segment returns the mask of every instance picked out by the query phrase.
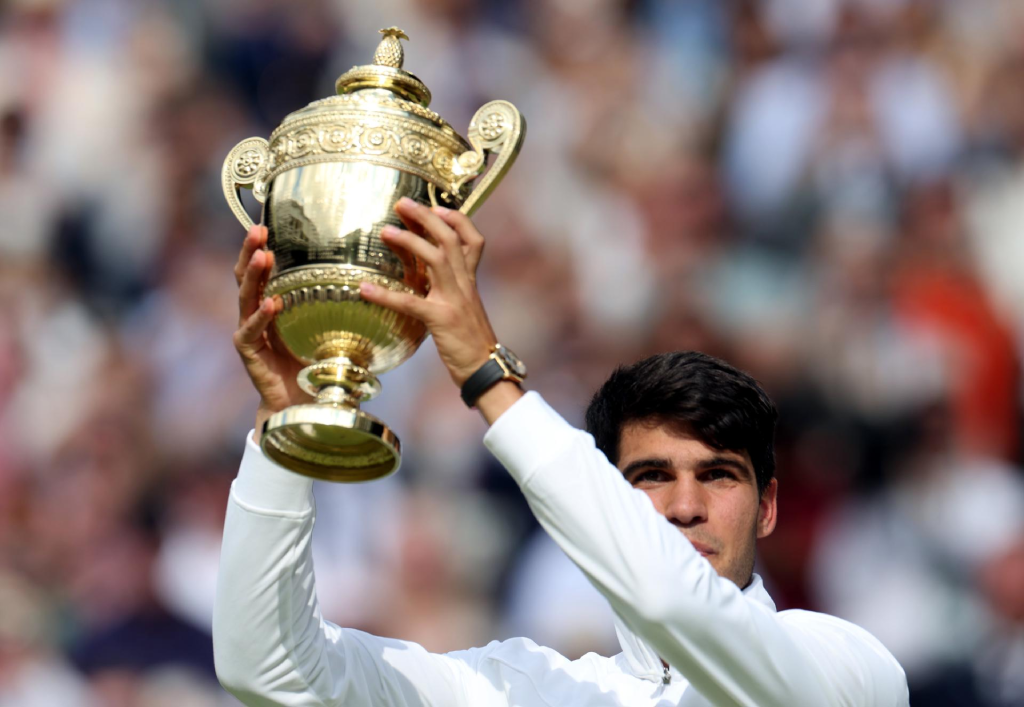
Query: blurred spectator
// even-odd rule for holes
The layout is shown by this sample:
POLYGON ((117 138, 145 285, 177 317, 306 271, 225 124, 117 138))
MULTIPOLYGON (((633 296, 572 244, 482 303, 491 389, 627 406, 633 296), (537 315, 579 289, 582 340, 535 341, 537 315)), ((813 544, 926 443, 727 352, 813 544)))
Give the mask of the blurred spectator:
POLYGON ((4 608, 0 622, 0 704, 4 707, 48 707, 55 704, 67 705, 71 707, 86 707, 93 704, 83 679, 75 673, 55 648, 55 628, 51 625, 53 617, 38 589, 16 574, 0 573, 0 603, 4 608))
POLYGON ((871 631, 891 649, 907 672, 914 704, 1015 704, 1021 695, 1019 679, 1005 670, 1015 663, 1020 646, 1019 602, 1009 597, 1024 594, 1024 580, 1019 571, 1019 547, 1024 534, 1024 483, 1019 470, 959 445, 953 431, 955 412, 941 405, 920 416, 917 438, 893 458, 893 482, 873 496, 847 499, 830 517, 821 532, 812 575, 818 600, 871 631))

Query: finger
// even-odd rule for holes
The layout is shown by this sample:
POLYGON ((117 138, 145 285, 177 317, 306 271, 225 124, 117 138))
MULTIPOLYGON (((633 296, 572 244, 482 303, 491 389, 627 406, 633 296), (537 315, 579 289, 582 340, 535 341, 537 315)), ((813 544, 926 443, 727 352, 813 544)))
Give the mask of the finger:
POLYGON ((396 212, 409 229, 415 233, 431 238, 440 246, 447 256, 457 274, 464 272, 465 268, 460 241, 458 236, 441 217, 428 208, 407 197, 403 197, 396 204, 396 212))
POLYGON ((441 249, 415 233, 388 224, 383 227, 380 236, 390 247, 402 249, 412 256, 420 258, 429 266, 436 267, 444 263, 445 255, 441 249))
POLYGON ((397 292, 366 282, 360 282, 360 295, 365 301, 382 306, 402 314, 408 315, 420 320, 425 320, 429 313, 430 305, 423 299, 409 293, 397 292))
POLYGON ((260 290, 268 270, 266 266, 269 259, 267 253, 261 250, 256 250, 252 255, 244 271, 239 288, 239 320, 240 324, 249 318, 257 309, 260 305, 260 290))
POLYGON ((243 243, 238 260, 234 268, 234 272, 236 280, 236 284, 240 285, 244 276, 245 270, 255 251, 262 246, 266 239, 267 233, 266 227, 258 225, 254 225, 248 231, 243 243))
POLYGON ((264 343, 264 335, 269 325, 272 321, 277 311, 276 305, 273 299, 269 297, 263 299, 253 313, 243 322, 235 333, 233 339, 236 349, 243 354, 251 354, 264 343))
POLYGON ((416 256, 405 248, 395 243, 392 243, 388 246, 399 259, 406 273, 417 272, 424 267, 426 263, 417 258, 416 256))
POLYGON ((403 250, 423 260, 428 266, 428 274, 432 285, 444 287, 457 286, 457 282, 450 263, 444 250, 430 243, 423 237, 387 224, 381 231, 381 238, 389 246, 403 250))
POLYGON ((468 216, 459 211, 436 206, 433 211, 439 215, 457 234, 462 244, 462 249, 466 267, 471 277, 475 280, 475 275, 480 262, 485 244, 485 240, 468 216))
MULTIPOLYGON (((272 327, 267 330, 269 344, 271 349, 279 353, 288 351, 287 347, 281 339, 278 328, 272 327)), ((284 310, 284 303, 281 295, 274 295, 272 299, 273 303, 273 316, 275 317, 284 310)))

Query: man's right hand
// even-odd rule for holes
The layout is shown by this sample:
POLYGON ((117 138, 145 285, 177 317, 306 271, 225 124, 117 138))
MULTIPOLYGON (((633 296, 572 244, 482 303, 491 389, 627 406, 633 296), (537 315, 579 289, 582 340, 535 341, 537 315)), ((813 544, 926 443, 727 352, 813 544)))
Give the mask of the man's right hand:
POLYGON ((250 229, 244 241, 234 272, 239 288, 239 326, 233 337, 234 344, 261 399, 256 418, 255 438, 258 442, 263 422, 273 414, 292 405, 310 402, 312 398, 298 387, 297 376, 303 366, 284 346, 269 325, 283 306, 280 298, 261 298, 274 264, 274 254, 264 249, 268 233, 266 227, 257 225, 250 229))

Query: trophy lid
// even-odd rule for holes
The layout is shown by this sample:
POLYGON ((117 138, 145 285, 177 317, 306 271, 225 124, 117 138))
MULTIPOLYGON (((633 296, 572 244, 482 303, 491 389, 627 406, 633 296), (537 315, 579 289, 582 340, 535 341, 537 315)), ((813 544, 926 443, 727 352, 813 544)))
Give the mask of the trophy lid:
POLYGON ((364 162, 397 169, 424 179, 459 204, 468 192, 466 176, 475 177, 479 171, 460 163, 459 158, 468 152, 475 155, 474 148, 439 115, 429 108, 431 93, 419 78, 402 68, 405 54, 400 40, 409 38, 400 28, 390 27, 379 31, 384 35, 375 53, 373 64, 354 67, 336 79, 337 94, 316 100, 288 114, 270 136, 266 177, 262 180, 268 184, 280 174, 293 168, 320 162, 364 162))
POLYGON ((379 30, 383 37, 374 54, 373 64, 354 67, 340 76, 336 82, 337 94, 344 94, 367 88, 385 88, 424 107, 428 107, 431 100, 431 93, 424 83, 416 76, 402 68, 404 61, 404 50, 400 40, 409 39, 405 32, 397 27, 390 27, 379 30))

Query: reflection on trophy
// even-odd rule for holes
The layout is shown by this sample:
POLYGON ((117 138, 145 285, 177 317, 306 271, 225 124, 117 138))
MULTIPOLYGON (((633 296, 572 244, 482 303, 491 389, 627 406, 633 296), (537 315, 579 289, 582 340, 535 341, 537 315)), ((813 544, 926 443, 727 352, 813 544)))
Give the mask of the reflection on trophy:
POLYGON ((319 100, 287 116, 268 141, 257 137, 245 139, 229 152, 222 171, 223 191, 235 215, 247 229, 253 224, 240 202, 239 188, 249 188, 263 207, 262 221, 269 229, 268 244, 276 262, 264 295, 281 297, 284 307, 275 320, 275 335, 306 366, 299 375, 299 385, 316 398, 314 403, 292 406, 270 417, 262 431, 262 448, 268 456, 289 469, 315 478, 347 482, 372 480, 393 473, 401 463, 399 438, 380 420, 359 409, 360 403, 377 395, 381 389, 377 376, 410 358, 426 335, 422 322, 361 300, 358 283, 365 281, 394 290, 425 296, 429 288, 424 265, 417 259, 391 252, 378 235, 387 223, 403 227, 392 207, 403 196, 473 214, 512 164, 522 144, 526 123, 517 109, 505 100, 488 102, 473 117, 465 140, 429 107, 431 92, 416 76, 402 69, 404 32, 394 27, 385 30, 372 65, 354 67, 336 80, 337 95, 319 100), (495 158, 483 176, 489 153, 495 158))

